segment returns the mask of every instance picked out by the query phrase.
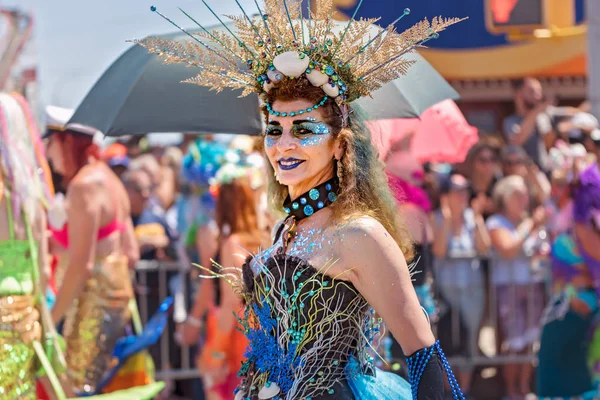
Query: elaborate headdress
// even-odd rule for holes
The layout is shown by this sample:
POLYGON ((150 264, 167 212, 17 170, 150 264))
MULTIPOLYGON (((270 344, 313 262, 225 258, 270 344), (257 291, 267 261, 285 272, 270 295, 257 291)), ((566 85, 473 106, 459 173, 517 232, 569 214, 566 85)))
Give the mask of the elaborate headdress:
MULTIPOLYGON (((411 12, 408 8, 386 28, 373 32, 373 25, 378 19, 354 19, 363 0, 361 0, 349 22, 341 24, 334 21, 333 16, 335 9, 333 0, 318 0, 315 13, 310 10, 310 0, 306 11, 302 10, 302 2, 285 0, 265 0, 263 8, 254 0, 259 16, 253 17, 235 0, 242 12, 242 16, 228 16, 233 22, 235 32, 202 0, 208 9, 225 28, 210 31, 182 10, 184 14, 200 28, 199 32, 191 34, 163 15, 153 5, 152 10, 194 39, 184 43, 155 38, 148 38, 134 42, 161 56, 166 63, 181 63, 200 68, 199 75, 186 81, 220 91, 225 88, 242 89, 242 97, 251 93, 265 94, 276 84, 285 79, 307 79, 312 85, 323 88, 324 98, 312 107, 289 114, 301 114, 323 105, 328 98, 334 98, 338 105, 347 104, 360 97, 367 96, 380 87, 406 73, 412 62, 402 57, 433 38, 438 37, 440 31, 460 20, 455 18, 451 19, 435 18, 430 22, 426 20, 401 33, 396 32, 394 24, 411 12)), ((267 102, 267 110, 276 115, 288 116, 272 109, 267 102)))

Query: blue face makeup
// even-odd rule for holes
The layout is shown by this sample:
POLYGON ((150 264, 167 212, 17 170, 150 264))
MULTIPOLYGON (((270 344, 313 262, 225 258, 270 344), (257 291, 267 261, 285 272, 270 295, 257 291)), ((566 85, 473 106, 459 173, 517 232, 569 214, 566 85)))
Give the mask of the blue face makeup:
POLYGON ((266 148, 270 148, 274 146, 277 142, 277 139, 271 136, 267 136, 269 135, 265 136, 264 144, 266 148))
POLYGON ((311 135, 313 136, 301 139, 300 145, 303 147, 308 147, 312 146, 319 145, 326 142, 328 138, 327 136, 321 135, 311 135))
MULTIPOLYGON (((330 127, 326 124, 322 122, 318 122, 315 118, 308 117, 304 120, 300 121, 295 121, 291 129, 291 132, 294 137, 300 140, 300 146, 305 147, 322 144, 328 140, 328 136, 331 132, 330 127)), ((283 133, 283 130, 278 121, 270 121, 265 133, 265 147, 269 148, 275 145, 283 133)))

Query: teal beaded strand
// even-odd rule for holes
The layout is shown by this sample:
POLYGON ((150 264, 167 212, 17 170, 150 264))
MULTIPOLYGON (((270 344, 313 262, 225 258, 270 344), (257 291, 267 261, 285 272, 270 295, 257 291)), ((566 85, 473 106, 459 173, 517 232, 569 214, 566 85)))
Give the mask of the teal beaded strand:
POLYGON ((324 98, 313 106, 305 109, 294 112, 280 112, 274 111, 270 103, 266 101, 266 107, 269 113, 276 116, 286 117, 288 116, 292 117, 297 115, 301 115, 305 113, 305 112, 308 113, 324 105, 327 100, 328 100, 328 96, 324 96, 324 98))

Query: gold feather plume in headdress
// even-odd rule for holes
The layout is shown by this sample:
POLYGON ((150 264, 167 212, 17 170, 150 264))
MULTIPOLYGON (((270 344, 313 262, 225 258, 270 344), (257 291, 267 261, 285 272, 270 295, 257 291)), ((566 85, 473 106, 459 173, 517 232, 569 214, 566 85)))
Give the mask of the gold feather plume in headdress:
POLYGON ((162 14, 153 5, 152 10, 189 36, 193 40, 183 43, 156 38, 149 38, 133 41, 157 54, 167 63, 183 63, 201 69, 197 76, 186 81, 220 91, 226 88, 241 89, 244 96, 254 92, 260 94, 268 92, 273 85, 283 79, 307 78, 313 85, 322 87, 326 95, 337 100, 338 104, 348 103, 360 97, 368 95, 385 84, 405 74, 412 63, 402 57, 433 38, 437 38, 440 31, 462 20, 457 18, 425 20, 400 33, 395 30, 395 24, 410 12, 409 8, 387 27, 373 32, 373 25, 378 19, 354 19, 363 0, 360 1, 351 19, 339 30, 339 24, 332 19, 335 9, 333 0, 318 0, 315 13, 308 8, 303 14, 301 2, 287 0, 264 0, 263 8, 254 0, 259 16, 251 16, 243 9, 238 0, 234 0, 242 12, 242 16, 227 16, 233 23, 232 29, 202 0, 210 12, 218 19, 224 29, 210 31, 185 12, 180 10, 201 29, 198 33, 190 33, 162 14))

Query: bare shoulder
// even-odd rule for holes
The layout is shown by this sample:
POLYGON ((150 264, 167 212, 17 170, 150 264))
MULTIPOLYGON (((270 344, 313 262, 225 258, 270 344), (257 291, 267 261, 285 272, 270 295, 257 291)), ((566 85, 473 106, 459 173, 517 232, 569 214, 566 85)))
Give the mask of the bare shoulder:
POLYGON ((387 249, 399 249, 394 239, 380 222, 375 218, 368 216, 360 216, 349 221, 341 225, 339 229, 339 248, 341 252, 340 256, 343 258, 356 261, 367 259, 374 253, 379 253, 387 249))
POLYGON ((94 195, 98 193, 100 189, 100 182, 94 177, 78 177, 69 183, 68 192, 68 197, 71 201, 80 199, 84 198, 89 199, 94 198, 94 195))
POLYGON ((384 238, 388 238, 393 241, 393 239, 384 226, 375 218, 368 216, 361 216, 352 219, 339 226, 340 233, 340 237, 345 240, 341 241, 347 245, 352 245, 351 240, 365 242, 378 241, 384 238), (352 239, 349 241, 346 239, 352 239))
POLYGON ((379 270, 388 266, 403 262, 404 258, 401 250, 395 240, 381 223, 373 217, 366 216, 362 216, 342 225, 339 233, 340 237, 339 244, 336 246, 339 259, 344 267, 350 274, 349 279, 356 284, 363 278, 372 274, 375 267, 379 270))
POLYGON ((89 166, 84 166, 69 184, 68 192, 79 193, 87 191, 92 190, 98 190, 105 184, 107 180, 107 176, 95 166, 87 165, 89 166))
POLYGON ((105 174, 95 168, 90 168, 86 165, 69 184, 67 195, 69 203, 78 205, 75 207, 85 206, 86 209, 94 209, 101 206, 101 196, 98 196, 106 185, 107 181, 105 174))
POLYGON ((243 242, 241 235, 237 234, 238 233, 233 233, 223 240, 222 245, 225 248, 232 249, 241 246, 243 242))

